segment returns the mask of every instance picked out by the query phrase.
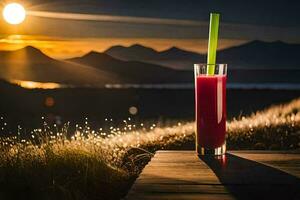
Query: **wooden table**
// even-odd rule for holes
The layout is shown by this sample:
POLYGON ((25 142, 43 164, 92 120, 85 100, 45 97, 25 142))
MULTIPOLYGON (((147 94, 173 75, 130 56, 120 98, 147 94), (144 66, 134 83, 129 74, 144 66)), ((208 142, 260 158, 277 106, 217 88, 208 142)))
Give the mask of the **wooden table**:
POLYGON ((132 200, 155 199, 170 199, 175 200, 179 199, 196 200, 206 199, 213 200, 251 199, 255 200, 260 199, 282 199, 287 200, 291 199, 300 200, 300 154, 296 152, 266 151, 233 151, 221 157, 206 157, 198 158, 194 151, 158 151, 145 168, 135 182, 125 199, 132 200))

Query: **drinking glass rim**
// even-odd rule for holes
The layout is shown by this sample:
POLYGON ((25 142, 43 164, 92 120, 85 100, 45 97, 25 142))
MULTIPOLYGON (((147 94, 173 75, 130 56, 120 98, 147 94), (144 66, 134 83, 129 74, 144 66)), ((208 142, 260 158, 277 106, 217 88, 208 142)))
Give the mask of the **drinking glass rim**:
POLYGON ((222 65, 227 66, 227 63, 220 63, 214 64, 200 63, 195 63, 194 66, 210 66, 214 65, 217 66, 222 65))
POLYGON ((207 72, 208 68, 214 66, 215 69, 213 70, 216 70, 213 75, 212 73, 210 76, 219 75, 223 74, 227 75, 227 64, 223 63, 217 64, 219 63, 215 64, 200 63, 196 63, 195 65, 194 63, 194 69, 195 77, 199 75, 200 74, 207 74, 208 76, 207 72))

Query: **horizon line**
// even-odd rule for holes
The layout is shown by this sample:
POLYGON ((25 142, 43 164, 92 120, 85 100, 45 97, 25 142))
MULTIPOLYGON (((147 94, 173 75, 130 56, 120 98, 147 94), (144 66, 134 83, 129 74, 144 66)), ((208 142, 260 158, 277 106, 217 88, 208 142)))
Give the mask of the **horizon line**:
MULTIPOLYGON (((183 51, 187 51, 193 53, 201 55, 205 55, 208 53, 201 53, 191 50, 185 48, 179 47, 175 45, 167 48, 164 50, 157 50, 153 48, 146 45, 141 44, 137 42, 128 46, 124 45, 112 45, 104 50, 105 51, 98 51, 94 49, 90 49, 90 50, 82 54, 82 56, 84 56, 92 52, 108 54, 106 53, 105 52, 110 49, 117 46, 125 48, 130 48, 137 45, 142 47, 151 49, 156 52, 159 53, 167 51, 173 48, 176 48, 183 51)), ((239 45, 235 45, 225 48, 218 49, 217 51, 220 51, 228 49, 233 47, 237 47, 245 45, 251 43, 256 42, 269 43, 276 43, 280 42, 281 43, 293 45, 294 44, 300 44, 298 43, 291 43, 285 42, 281 40, 268 41, 258 40, 251 40, 249 41, 239 45)), ((26 45, 26 46, 12 50, 0 50, 0 52, 12 52, 28 48, 30 48, 30 47, 38 50, 45 55, 51 58, 53 58, 47 54, 43 52, 41 48, 39 48, 34 45, 26 45)), ((69 57, 68 59, 77 57, 79 56, 69 57)), ((64 59, 56 59, 59 60, 66 60, 64 59)), ((0 38, 0 42, 1 44, 1 40, 0 38)))

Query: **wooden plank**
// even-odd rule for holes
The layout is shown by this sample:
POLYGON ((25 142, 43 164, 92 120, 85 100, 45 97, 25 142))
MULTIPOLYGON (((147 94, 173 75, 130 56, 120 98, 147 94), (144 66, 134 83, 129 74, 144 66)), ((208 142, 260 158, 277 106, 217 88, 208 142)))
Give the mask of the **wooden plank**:
POLYGON ((156 193, 144 194, 138 193, 133 196, 126 197, 129 199, 144 200, 188 200, 232 200, 234 199, 230 196, 226 194, 225 195, 223 194, 215 195, 217 194, 201 194, 173 193, 167 194, 169 193, 156 193))
POLYGON ((138 178, 127 196, 127 199, 175 199, 173 200, 182 199, 209 199, 232 200, 233 198, 219 181, 212 171, 204 162, 200 162, 196 154, 190 151, 158 151, 152 159, 150 163, 146 166, 141 174, 138 178))
POLYGON ((267 152, 261 151, 245 151, 241 152, 237 151, 230 151, 231 154, 247 159, 251 160, 270 166, 281 170, 295 176, 300 178, 300 153, 299 151, 287 152, 281 152, 275 151, 277 152, 272 153, 272 151, 265 151, 267 152))
POLYGON ((212 157, 199 159, 193 151, 158 151, 145 168, 135 182, 125 199, 133 200, 138 199, 170 199, 174 200, 181 199, 212 199, 216 200, 221 199, 227 200, 238 199, 300 199, 300 168, 300 156, 299 152, 295 152, 249 151, 232 151, 225 156, 216 159, 212 157))
POLYGON ((193 193, 212 194, 228 194, 228 191, 221 185, 209 185, 205 184, 201 185, 189 185, 191 184, 182 185, 174 184, 176 185, 166 184, 151 184, 147 183, 145 184, 141 184, 135 185, 130 189, 134 192, 136 191, 138 192, 143 191, 143 193, 193 193))

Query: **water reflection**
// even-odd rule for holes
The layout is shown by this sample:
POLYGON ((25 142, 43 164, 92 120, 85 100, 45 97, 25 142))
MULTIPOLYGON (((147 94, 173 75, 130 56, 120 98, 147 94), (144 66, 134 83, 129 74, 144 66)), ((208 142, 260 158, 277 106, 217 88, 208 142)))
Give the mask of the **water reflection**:
POLYGON ((14 80, 9 81, 14 84, 16 84, 24 88, 29 89, 55 89, 67 87, 62 84, 49 82, 38 82, 30 81, 14 80))

